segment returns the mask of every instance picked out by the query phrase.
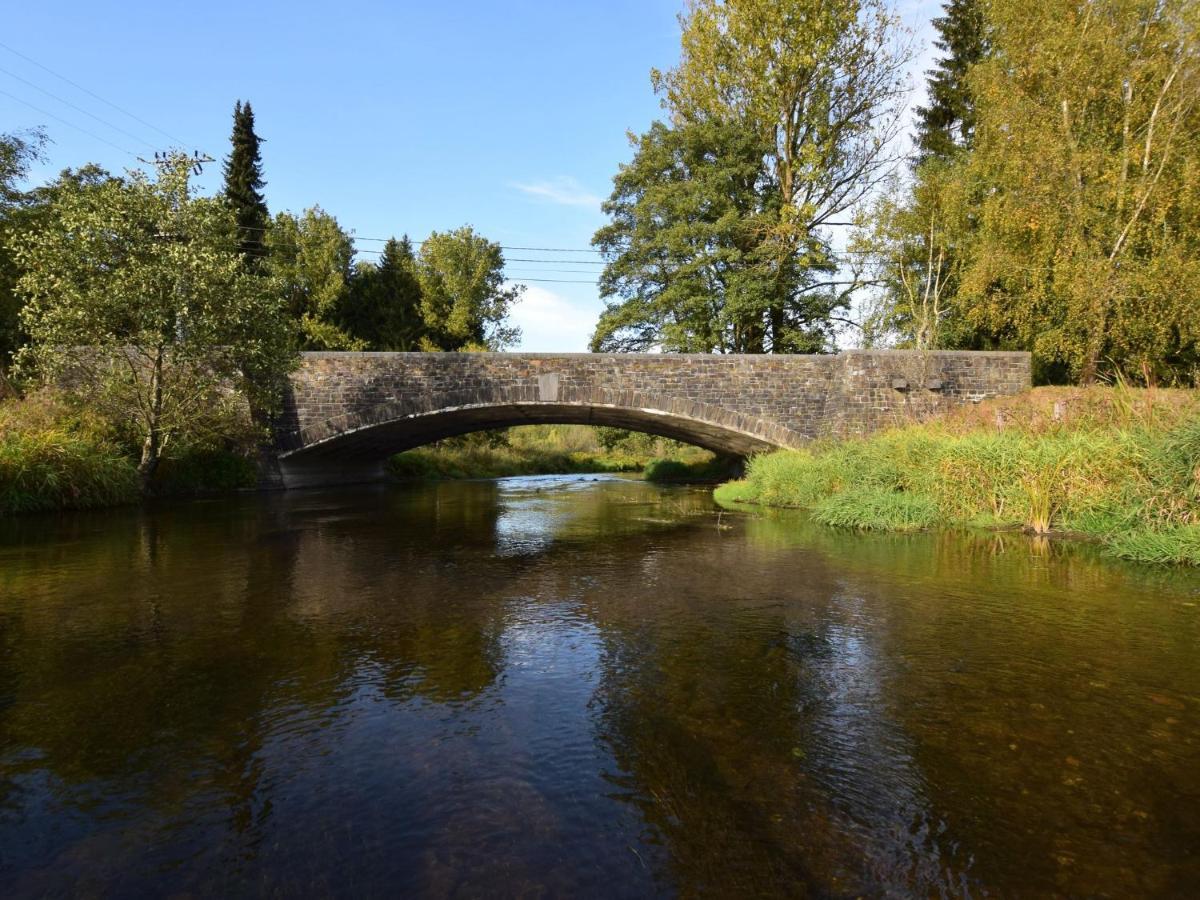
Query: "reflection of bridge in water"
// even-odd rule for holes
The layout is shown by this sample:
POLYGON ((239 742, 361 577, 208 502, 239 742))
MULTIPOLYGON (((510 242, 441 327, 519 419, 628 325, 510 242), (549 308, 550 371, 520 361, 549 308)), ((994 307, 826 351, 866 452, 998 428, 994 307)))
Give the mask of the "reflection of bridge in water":
POLYGON ((276 439, 283 482, 289 487, 381 478, 384 461, 393 454, 446 437, 479 430, 526 424, 585 424, 615 426, 675 438, 722 453, 742 455, 780 447, 796 447, 820 435, 864 433, 905 419, 930 415, 964 403, 1024 391, 1030 386, 1030 359, 1027 353, 987 352, 849 351, 832 355, 400 353, 306 353, 291 378, 276 439))

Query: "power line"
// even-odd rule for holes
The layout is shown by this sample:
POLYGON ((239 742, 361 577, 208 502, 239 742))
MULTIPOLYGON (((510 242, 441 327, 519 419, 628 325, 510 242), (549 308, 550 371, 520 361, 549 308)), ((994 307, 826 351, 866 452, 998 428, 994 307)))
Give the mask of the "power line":
POLYGON ((595 285, 595 281, 583 280, 551 279, 541 278, 525 278, 513 277, 506 280, 517 282, 563 283, 574 284, 584 284, 595 285))
POLYGON ((541 273, 566 273, 578 275, 579 274, 588 274, 584 271, 567 269, 544 268, 540 269, 531 269, 530 271, 541 273))
POLYGON ((36 84, 0 66, 0 72, 5 74, 27 85, 61 103, 134 140, 149 147, 155 146, 138 136, 106 120, 36 84))
POLYGON ((165 136, 180 146, 185 146, 189 143, 171 134, 110 101, 100 95, 8 45, 0 41, 0 47, 45 71, 143 125, 165 136))
POLYGON ((114 143, 86 129, 58 116, 6 91, 0 89, 0 94, 5 96, 59 122, 77 130, 119 151, 137 159, 137 155, 133 152, 114 143))

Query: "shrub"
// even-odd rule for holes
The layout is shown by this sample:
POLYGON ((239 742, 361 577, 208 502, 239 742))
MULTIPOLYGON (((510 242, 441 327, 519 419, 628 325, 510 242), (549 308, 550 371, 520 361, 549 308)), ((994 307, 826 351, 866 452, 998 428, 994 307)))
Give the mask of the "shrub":
POLYGON ((72 411, 56 395, 44 393, 25 400, 0 403, 0 515, 58 509, 79 509, 135 502, 139 495, 139 485, 135 467, 97 421, 86 414, 72 411))

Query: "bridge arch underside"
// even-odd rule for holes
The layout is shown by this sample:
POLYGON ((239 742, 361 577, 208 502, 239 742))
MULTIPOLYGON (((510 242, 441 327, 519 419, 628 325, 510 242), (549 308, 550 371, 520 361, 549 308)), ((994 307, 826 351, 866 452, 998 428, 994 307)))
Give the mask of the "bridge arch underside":
POLYGON ((499 400, 438 407, 400 413, 389 403, 351 415, 342 416, 300 432, 300 447, 281 453, 278 459, 285 486, 299 487, 378 480, 385 477, 384 463, 392 455, 446 438, 477 431, 531 424, 580 424, 618 427, 675 439, 726 455, 741 456, 804 444, 806 437, 781 425, 725 409, 691 401, 673 402, 659 398, 589 399, 572 400, 499 400))

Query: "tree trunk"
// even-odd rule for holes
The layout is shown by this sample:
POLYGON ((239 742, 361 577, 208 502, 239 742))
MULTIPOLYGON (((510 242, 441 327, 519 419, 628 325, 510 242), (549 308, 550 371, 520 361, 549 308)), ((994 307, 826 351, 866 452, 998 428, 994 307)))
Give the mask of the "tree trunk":
POLYGON ((782 301, 775 300, 771 304, 769 312, 770 318, 771 352, 776 354, 784 352, 784 330, 785 326, 784 315, 784 307, 782 301))
POLYGON ((156 354, 152 373, 150 411, 146 436, 143 443, 142 453, 137 469, 143 493, 148 493, 160 460, 163 444, 161 429, 163 396, 162 386, 163 364, 163 348, 159 347, 156 354))

